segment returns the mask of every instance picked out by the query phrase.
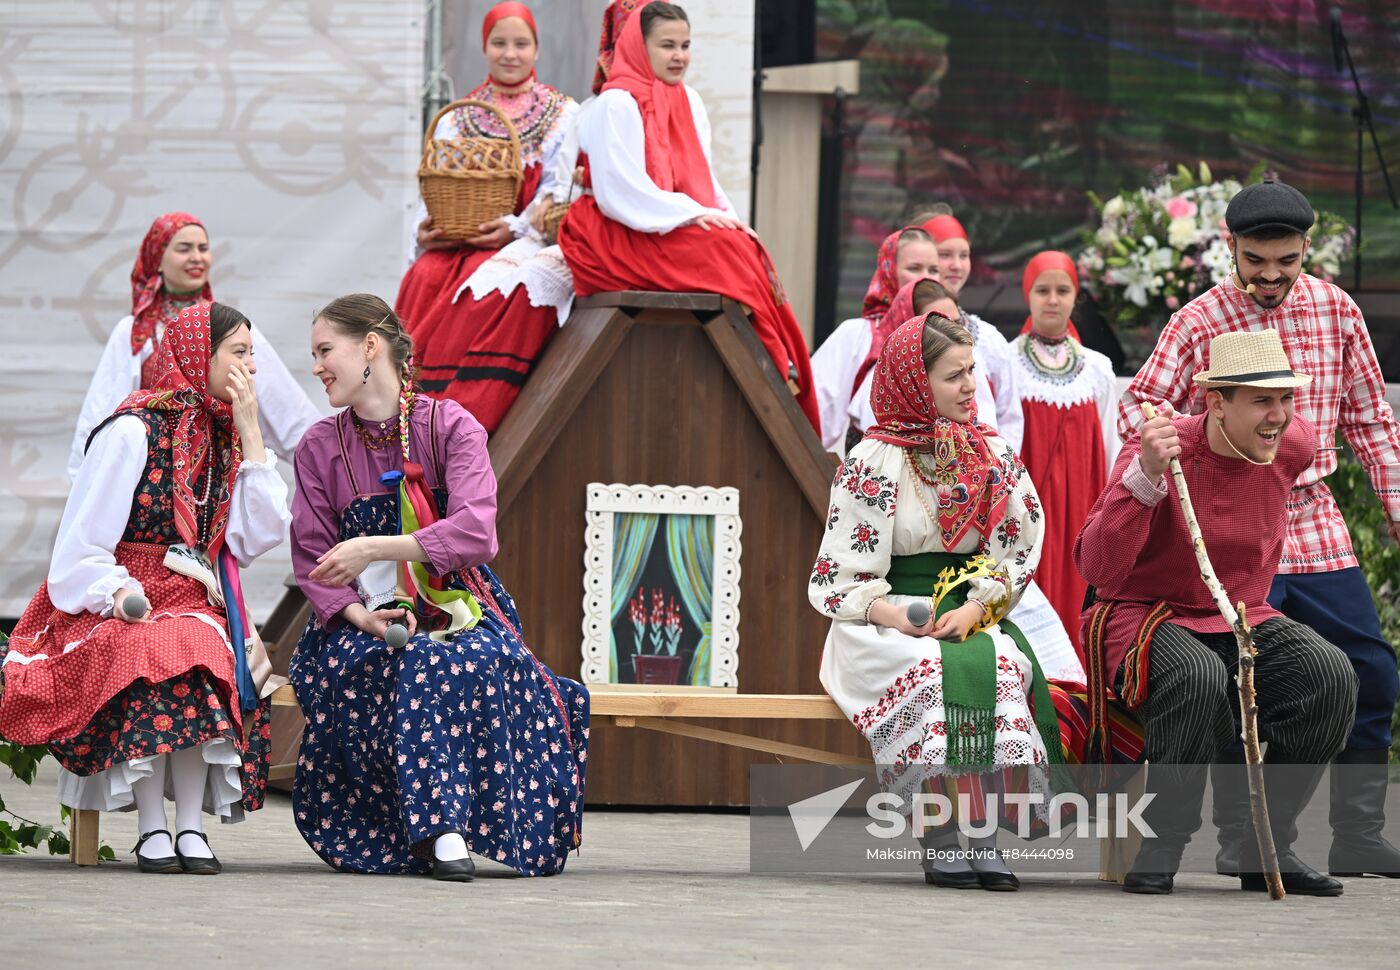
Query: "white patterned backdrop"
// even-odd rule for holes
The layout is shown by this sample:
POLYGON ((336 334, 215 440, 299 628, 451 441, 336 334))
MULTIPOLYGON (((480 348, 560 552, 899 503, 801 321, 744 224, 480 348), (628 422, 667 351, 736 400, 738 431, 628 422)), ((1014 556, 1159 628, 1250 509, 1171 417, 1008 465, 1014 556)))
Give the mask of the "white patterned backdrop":
MULTIPOLYGON (((0 330, 7 350, 0 357, 0 616, 17 616, 42 580, 68 487, 64 466, 78 407, 106 335, 129 308, 129 273, 142 235, 159 212, 186 209, 204 220, 212 238, 214 295, 248 313, 263 340, 270 340, 322 410, 325 398, 305 365, 312 310, 344 292, 369 291, 394 299, 416 202, 426 10, 425 0, 4 0, 0 17, 0 330)), ((712 118, 717 172, 741 215, 748 215, 753 6, 724 0, 689 0, 695 55, 689 80, 704 97, 712 118)), ((580 97, 588 93, 603 0, 539 0, 533 5, 541 35, 540 77, 580 97)), ((481 0, 445 0, 446 64, 461 94, 485 76, 480 50, 481 0)), ((245 580, 250 606, 260 621, 276 603, 290 568, 285 546, 257 563, 245 580)))
MULTIPOLYGON (((68 487, 64 467, 79 403, 106 336, 130 305, 128 277, 140 241, 155 214, 186 209, 205 221, 214 248, 211 281, 217 298, 243 309, 324 410, 324 394, 309 376, 307 338, 312 310, 338 294, 364 289, 394 299, 416 195, 424 20, 421 0, 85 0, 5 0, 0 28, 0 327, 6 350, 0 357, 0 616, 16 616, 41 582, 68 487)), ((289 567, 285 546, 247 576, 249 603, 261 620, 275 604, 289 567)))

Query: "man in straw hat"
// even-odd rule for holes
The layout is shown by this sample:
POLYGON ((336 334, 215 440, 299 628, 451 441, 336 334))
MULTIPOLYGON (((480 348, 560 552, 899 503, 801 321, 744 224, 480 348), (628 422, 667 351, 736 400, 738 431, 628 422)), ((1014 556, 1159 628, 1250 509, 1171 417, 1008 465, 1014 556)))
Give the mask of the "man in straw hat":
MULTIPOLYGON (((1103 658, 1102 670, 1144 724, 1149 790, 1156 796, 1142 814, 1155 834, 1147 838, 1123 885, 1125 892, 1169 894, 1185 846, 1199 825, 1207 768, 1240 735, 1231 677, 1238 671, 1238 643, 1201 578, 1184 514, 1165 479, 1171 458, 1178 458, 1194 502, 1198 524, 1218 577, 1232 602, 1243 601, 1255 632, 1258 720, 1271 763, 1299 766, 1284 776, 1274 769, 1268 789, 1269 814, 1286 892, 1311 895, 1341 895, 1342 884, 1309 868, 1290 851, 1296 819, 1330 759, 1342 748, 1352 724, 1357 678, 1345 654, 1308 627, 1283 616, 1266 601, 1284 543, 1291 486, 1314 459, 1316 430, 1295 412, 1295 393, 1313 378, 1292 371, 1276 330, 1222 334, 1211 341, 1211 367, 1194 378, 1205 394, 1205 413, 1174 418, 1166 405, 1123 450, 1075 545, 1075 563, 1100 600, 1085 613, 1084 647, 1103 658)), ((1242 889, 1264 890, 1256 846, 1240 862, 1242 889)))
MULTIPOLYGON (((1394 647, 1385 639, 1368 585, 1353 553, 1347 526, 1323 479, 1338 467, 1334 442, 1339 429, 1362 464, 1385 511, 1390 537, 1400 542, 1400 427, 1384 397, 1384 382, 1361 312, 1343 290, 1301 271, 1314 214, 1308 200, 1294 188, 1271 179, 1242 189, 1230 202, 1225 217, 1234 266, 1229 278, 1186 305, 1168 322, 1153 353, 1120 401, 1118 429, 1124 439, 1134 434, 1143 420, 1140 404, 1165 400, 1178 411, 1200 413, 1206 393, 1190 377, 1213 362, 1208 349, 1217 334, 1277 329, 1289 359, 1315 378, 1297 392, 1297 413, 1315 426, 1318 451, 1297 481, 1288 502, 1288 528, 1269 602, 1287 616, 1312 628, 1347 654, 1360 679, 1355 724, 1331 774, 1331 820, 1334 836, 1327 866, 1333 875, 1379 874, 1400 878, 1400 851, 1383 836, 1391 723, 1400 689, 1394 647)), ((1214 769, 1216 820, 1221 829, 1217 871, 1230 874, 1249 833, 1247 795, 1237 773, 1214 769)))

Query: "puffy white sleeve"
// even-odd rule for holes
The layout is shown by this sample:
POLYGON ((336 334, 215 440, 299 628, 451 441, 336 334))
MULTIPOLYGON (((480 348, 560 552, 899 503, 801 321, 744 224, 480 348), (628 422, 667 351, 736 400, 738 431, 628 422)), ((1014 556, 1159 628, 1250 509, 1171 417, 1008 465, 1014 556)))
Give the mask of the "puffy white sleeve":
POLYGON ((137 356, 132 354, 130 347, 133 317, 127 316, 120 321, 109 336, 91 380, 80 411, 71 448, 67 469, 70 481, 75 481, 83 461, 87 440, 94 428, 111 414, 126 396, 139 388, 141 366, 154 349, 150 341, 137 356))
POLYGON ((683 193, 662 191, 646 172, 644 130, 640 112, 634 99, 625 91, 614 89, 604 92, 595 101, 580 125, 580 147, 588 156, 592 190, 598 206, 605 216, 640 232, 666 233, 705 214, 721 211, 704 207, 683 193))
POLYGON ((691 109, 693 122, 708 165, 710 169, 713 193, 719 208, 726 214, 735 218, 740 218, 716 177, 712 154, 712 127, 702 98, 695 89, 685 86, 691 109))
POLYGON ((133 498, 147 464, 147 436, 145 423, 133 415, 124 415, 113 420, 96 435, 79 468, 60 522, 48 574, 48 593, 55 607, 67 613, 91 612, 109 616, 113 606, 113 593, 123 588, 144 592, 139 582, 115 561, 115 550, 127 527, 133 498))
POLYGON ((1118 408, 1117 380, 1110 361, 1106 356, 1092 351, 1086 351, 1093 354, 1089 363, 1099 371, 1099 391, 1096 397, 1096 404, 1099 414, 1103 434, 1106 470, 1111 473, 1122 443, 1117 430, 1118 408))
POLYGON ((270 341, 255 335, 254 356, 257 366, 255 381, 259 412, 259 423, 268 444, 283 454, 292 454, 307 429, 323 417, 282 360, 270 341))
POLYGON ((861 442, 837 469, 831 492, 831 500, 820 550, 809 580, 809 603, 824 615, 836 620, 865 622, 867 610, 873 601, 888 594, 891 588, 886 579, 890 564, 901 452, 898 447, 881 442, 861 442))
POLYGON ((847 412, 852 400, 854 381, 860 365, 869 353, 871 338, 870 322, 863 318, 855 318, 841 323, 814 352, 811 360, 822 430, 822 443, 827 450, 840 453, 849 423, 847 412))
POLYGON ((245 460, 240 464, 231 500, 226 540, 240 567, 247 568, 254 559, 279 545, 285 536, 291 520, 286 483, 276 471, 277 455, 268 448, 266 462, 260 463, 245 460))
POLYGON ((998 434, 1018 453, 1022 447, 1024 422, 1021 400, 1017 390, 1012 346, 994 325, 970 315, 973 324, 978 327, 977 337, 993 396, 996 411, 995 420, 998 434))
POLYGON ((982 541, 979 551, 991 557, 1008 574, 1009 586, 998 580, 980 578, 969 582, 970 594, 988 605, 1002 595, 1010 594, 1008 609, 1016 605, 1032 580, 1042 552, 1044 529, 1044 518, 1039 499, 1029 474, 1017 455, 1003 439, 992 437, 987 440, 992 453, 1000 458, 1003 473, 1012 485, 1004 516, 992 531, 992 535, 982 541))

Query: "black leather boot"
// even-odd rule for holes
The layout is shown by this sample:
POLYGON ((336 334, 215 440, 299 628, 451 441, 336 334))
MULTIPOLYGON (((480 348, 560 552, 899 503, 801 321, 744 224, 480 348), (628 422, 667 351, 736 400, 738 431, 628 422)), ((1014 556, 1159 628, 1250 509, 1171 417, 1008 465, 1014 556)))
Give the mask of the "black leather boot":
MULTIPOLYGON (((1269 817, 1283 888, 1287 894, 1329 897, 1343 895, 1343 884, 1311 868, 1293 853, 1291 847, 1297 836, 1296 819, 1317 788, 1326 765, 1269 764, 1266 780, 1266 793, 1269 817)), ((1262 870, 1257 840, 1249 837, 1242 847, 1240 858, 1241 889, 1247 891, 1267 891, 1267 885, 1262 870)))
POLYGON ((1122 890, 1127 893, 1162 895, 1171 893, 1184 848, 1201 823, 1201 809, 1207 772, 1207 765, 1149 765, 1146 790, 1155 796, 1142 813, 1143 819, 1155 834, 1144 840, 1130 872, 1123 878, 1122 890))
POLYGON ((1212 820, 1217 829, 1218 849, 1215 862, 1217 874, 1234 877, 1238 875, 1241 847, 1246 839, 1252 837, 1252 829, 1248 782, 1243 751, 1237 748, 1222 753, 1220 763, 1211 766, 1212 808, 1212 820))
POLYGON ((1400 879, 1400 850, 1384 837, 1385 804, 1388 782, 1388 749, 1360 750, 1347 749, 1337 755, 1331 772, 1330 821, 1333 831, 1333 840, 1328 859, 1328 868, 1331 875, 1349 877, 1371 874, 1400 879))

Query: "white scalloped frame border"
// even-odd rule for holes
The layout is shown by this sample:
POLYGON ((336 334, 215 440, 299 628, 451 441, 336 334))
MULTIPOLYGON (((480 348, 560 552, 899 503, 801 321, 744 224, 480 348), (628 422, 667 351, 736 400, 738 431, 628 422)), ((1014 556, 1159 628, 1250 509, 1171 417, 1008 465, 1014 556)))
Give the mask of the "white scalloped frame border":
POLYGON ((709 687, 737 688, 742 521, 739 512, 739 489, 732 487, 641 485, 591 483, 587 486, 582 641, 582 680, 589 684, 609 684, 608 666, 614 523, 615 513, 706 514, 715 517, 715 533, 711 662, 709 687))

